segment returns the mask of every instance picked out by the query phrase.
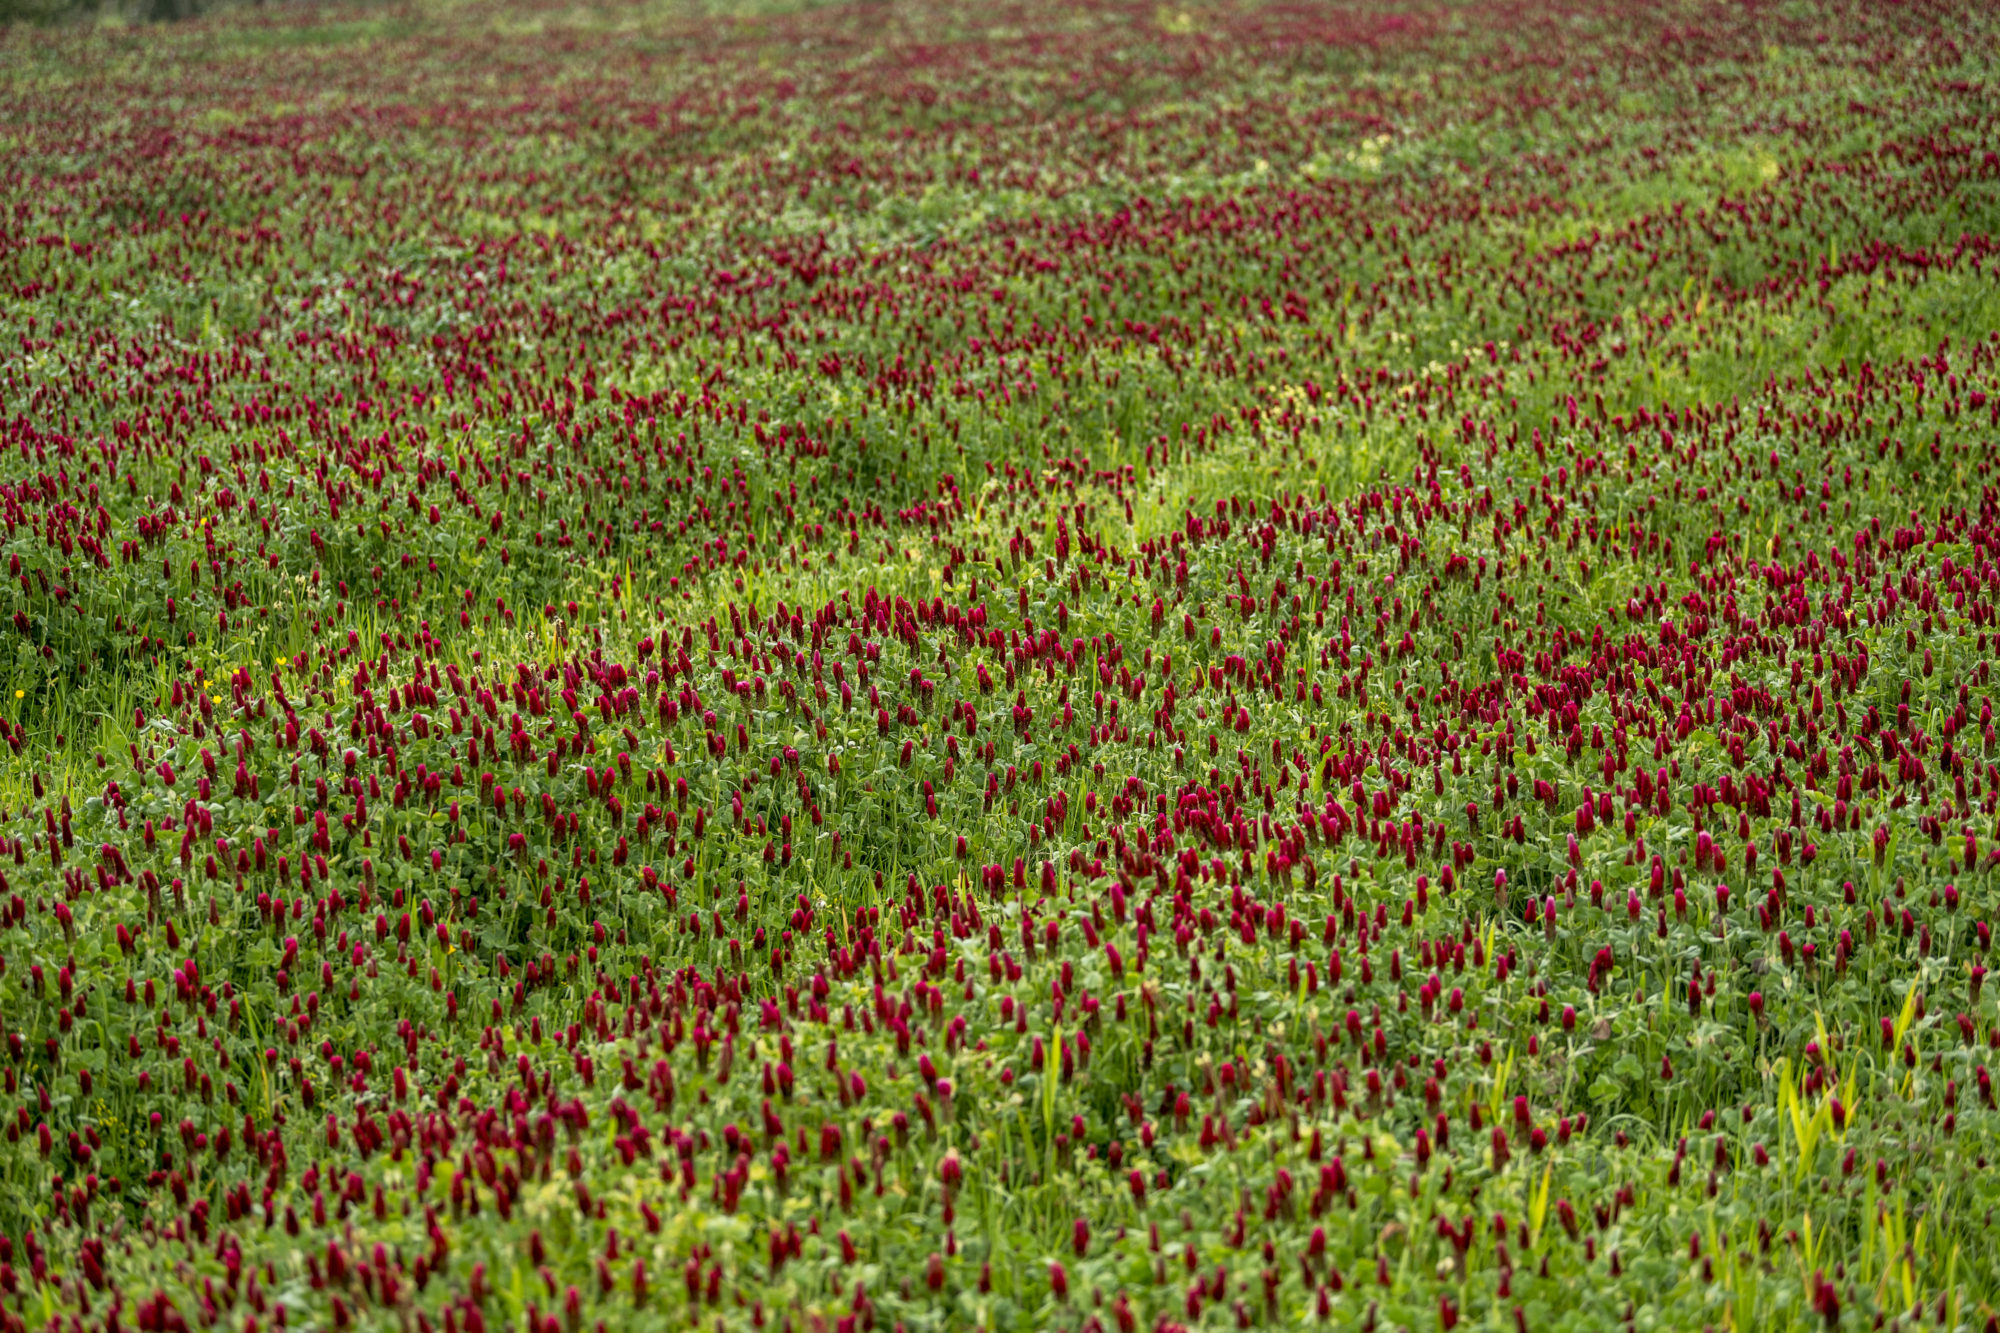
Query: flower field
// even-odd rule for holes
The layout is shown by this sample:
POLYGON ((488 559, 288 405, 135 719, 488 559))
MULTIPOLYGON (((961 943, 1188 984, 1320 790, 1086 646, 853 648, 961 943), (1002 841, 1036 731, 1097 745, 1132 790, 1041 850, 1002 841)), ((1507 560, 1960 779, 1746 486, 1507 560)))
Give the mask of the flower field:
POLYGON ((870 1333, 957 1329, 1999 1329, 2000 983, 1984 988, 2000 889, 2000 13, 1946 0, 1422 0, 1398 9, 1301 3, 424 4, 250 10, 165 28, 88 25, 0 33, 0 1031, 0 1332, 222 1329, 565 1333, 634 1327, 870 1333))

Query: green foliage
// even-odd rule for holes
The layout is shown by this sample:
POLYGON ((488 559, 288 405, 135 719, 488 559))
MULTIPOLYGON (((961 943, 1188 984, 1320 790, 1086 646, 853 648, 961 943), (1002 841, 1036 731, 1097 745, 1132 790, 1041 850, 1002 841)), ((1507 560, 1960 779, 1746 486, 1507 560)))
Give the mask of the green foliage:
POLYGON ((1397 14, 1302 6, 468 5, 238 9, 187 25, 59 24, 0 35, 0 334, 0 744, 0 1324, 85 1327, 934 1329, 1987 1327, 2000 1296, 1991 1243, 1996 865, 1994 432, 2000 428, 1994 20, 1979 7, 1676 4, 1654 9, 1436 4, 1397 14))

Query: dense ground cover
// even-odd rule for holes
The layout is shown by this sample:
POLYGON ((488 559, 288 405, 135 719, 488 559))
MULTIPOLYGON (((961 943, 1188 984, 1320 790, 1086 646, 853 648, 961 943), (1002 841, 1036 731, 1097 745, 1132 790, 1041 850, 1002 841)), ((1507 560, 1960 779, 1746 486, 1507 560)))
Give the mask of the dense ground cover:
POLYGON ((2000 1014, 1983 980, 2000 895, 2000 779, 1989 664, 2000 651, 1998 18, 1979 4, 1070 5, 1035 3, 708 12, 522 5, 245 13, 168 31, 85 29, 0 35, 0 515, 6 519, 0 820, 0 1319, 17 1328, 851 1329, 1993 1327, 2000 1014))

